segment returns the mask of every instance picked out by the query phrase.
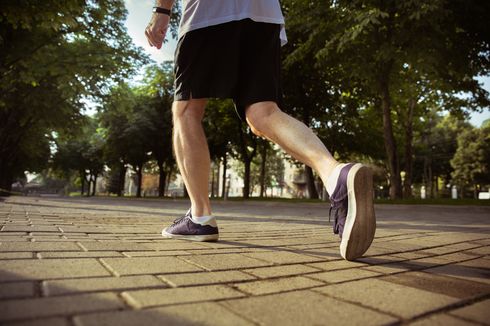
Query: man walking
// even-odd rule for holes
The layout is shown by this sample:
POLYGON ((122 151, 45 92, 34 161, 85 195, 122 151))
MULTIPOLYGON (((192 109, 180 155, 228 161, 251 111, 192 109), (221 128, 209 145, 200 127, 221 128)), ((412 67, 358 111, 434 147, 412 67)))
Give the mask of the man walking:
MULTIPOLYGON (((219 236, 217 223, 212 214, 208 193, 210 158, 202 123, 207 98, 232 98, 238 113, 255 134, 276 143, 291 156, 316 170, 325 185, 331 201, 330 214, 334 214, 334 233, 341 237, 340 252, 343 259, 352 260, 363 255, 373 240, 376 226, 374 213, 372 175, 370 169, 361 164, 342 164, 336 161, 316 135, 304 124, 281 111, 280 68, 280 49, 287 41, 279 0, 183 0, 182 18, 179 28, 179 38, 175 55, 175 94, 172 108, 174 129, 173 142, 177 163, 190 197, 191 207, 187 213, 161 232, 164 237, 202 241, 216 241, 219 236)), ((153 15, 145 33, 150 45, 161 48, 169 24, 170 12, 174 0, 157 0, 153 15)))

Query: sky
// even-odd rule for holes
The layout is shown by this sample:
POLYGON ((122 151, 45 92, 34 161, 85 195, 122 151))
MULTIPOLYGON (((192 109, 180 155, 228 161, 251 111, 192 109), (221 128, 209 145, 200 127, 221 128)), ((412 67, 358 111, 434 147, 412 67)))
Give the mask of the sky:
MULTIPOLYGON (((141 46, 150 57, 158 63, 168 60, 173 60, 174 53, 176 45, 176 41, 171 39, 159 50, 149 45, 144 34, 144 31, 149 21, 152 14, 152 8, 154 4, 154 0, 125 0, 126 7, 128 11, 128 16, 125 24, 130 35, 137 46, 141 46)), ((481 113, 472 113, 471 116, 470 121, 475 127, 480 127, 483 121, 490 118, 490 111, 488 109, 481 113)), ((490 77, 478 78, 483 84, 486 91, 490 92, 490 77)))

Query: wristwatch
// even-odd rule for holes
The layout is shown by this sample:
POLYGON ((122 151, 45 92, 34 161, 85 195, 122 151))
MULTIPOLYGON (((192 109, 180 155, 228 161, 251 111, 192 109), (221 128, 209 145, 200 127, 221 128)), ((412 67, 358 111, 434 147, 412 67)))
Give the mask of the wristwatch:
POLYGON ((156 13, 164 14, 170 16, 171 12, 171 10, 165 8, 159 7, 153 7, 153 12, 156 13))

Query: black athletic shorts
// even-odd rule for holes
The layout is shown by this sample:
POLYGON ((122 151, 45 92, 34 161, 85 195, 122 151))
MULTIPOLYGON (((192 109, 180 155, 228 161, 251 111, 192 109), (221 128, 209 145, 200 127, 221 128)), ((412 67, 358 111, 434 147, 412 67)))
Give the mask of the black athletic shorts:
POLYGON ((175 101, 188 100, 194 98, 233 98, 237 112, 241 119, 245 120, 245 108, 254 103, 265 101, 274 101, 281 107, 282 95, 280 80, 280 25, 267 23, 256 22, 249 19, 245 19, 193 30, 186 33, 178 42, 175 55, 175 101))

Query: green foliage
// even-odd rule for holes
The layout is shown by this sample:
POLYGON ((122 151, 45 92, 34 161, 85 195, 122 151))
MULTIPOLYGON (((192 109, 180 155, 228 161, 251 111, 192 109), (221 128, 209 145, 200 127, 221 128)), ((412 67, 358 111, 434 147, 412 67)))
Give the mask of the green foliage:
POLYGON ((484 186, 490 184, 490 128, 486 127, 487 128, 473 128, 462 131, 457 138, 458 146, 454 157, 451 161, 451 165, 454 169, 452 175, 455 181, 462 187, 470 185, 477 186, 477 185, 484 186))
POLYGON ((0 20, 0 188, 10 188, 11 179, 27 170, 38 171, 44 167, 39 164, 30 167, 29 162, 43 155, 45 164, 49 156, 42 149, 47 146, 36 146, 36 142, 48 143, 53 131, 60 133, 68 131, 81 122, 82 98, 87 97, 95 98, 103 94, 109 85, 130 75, 146 59, 137 48, 133 46, 123 24, 126 13, 123 2, 119 0, 85 1, 80 0, 46 1, 41 2, 29 0, 17 1, 7 0, 1 2, 0 20))
POLYGON ((104 168, 103 151, 105 144, 105 140, 103 137, 102 130, 98 127, 98 123, 94 118, 86 117, 85 123, 78 129, 69 134, 65 133, 55 139, 56 150, 53 156, 51 166, 57 174, 69 180, 76 176, 82 180, 82 186, 86 180, 89 184, 93 181, 102 173, 104 168))
MULTIPOLYGON (((392 189, 391 194, 395 197, 401 194, 400 162, 410 165, 413 129, 423 128, 416 122, 432 108, 460 114, 466 110, 478 110, 489 106, 488 93, 477 83, 476 76, 489 74, 490 31, 485 26, 490 3, 483 0, 469 2, 461 0, 453 1, 438 0, 430 2, 420 0, 400 1, 330 1, 284 0, 283 5, 287 17, 290 42, 285 68, 292 69, 286 84, 293 82, 293 87, 285 87, 287 91, 298 89, 296 102, 305 103, 313 120, 328 122, 320 128, 329 147, 328 139, 341 140, 340 149, 333 147, 338 152, 354 152, 379 153, 376 138, 371 147, 368 142, 356 147, 363 135, 382 135, 385 147, 385 157, 389 170, 392 189), (377 116, 372 122, 383 121, 382 128, 368 131, 362 129, 362 123, 351 122, 350 118, 356 119, 361 114, 357 111, 372 107, 377 116), (331 130, 339 121, 347 132, 331 130), (331 117, 318 114, 327 107, 333 113, 331 117), (294 82, 295 73, 300 76, 298 82, 294 82), (313 85, 303 90, 301 85, 313 85), (405 157, 400 161, 399 156, 403 152, 405 157), (318 101, 320 110, 314 108, 318 101), (341 111, 347 111, 344 118, 341 111), (311 88, 319 90, 312 93, 311 88)), ((312 125, 308 119, 302 119, 312 125)))
POLYGON ((110 93, 104 98, 104 102, 99 111, 98 117, 105 129, 106 146, 104 151, 107 164, 116 172, 111 174, 111 190, 115 189, 115 184, 121 185, 123 181, 114 181, 116 173, 121 180, 121 172, 126 165, 131 165, 138 175, 138 195, 141 191, 141 179, 143 166, 152 158, 156 161, 160 175, 160 195, 163 196, 163 191, 166 179, 174 169, 175 163, 172 153, 172 128, 171 105, 173 98, 172 86, 173 82, 171 63, 166 62, 160 66, 152 65, 147 67, 142 85, 131 87, 123 82, 112 89, 110 93))

